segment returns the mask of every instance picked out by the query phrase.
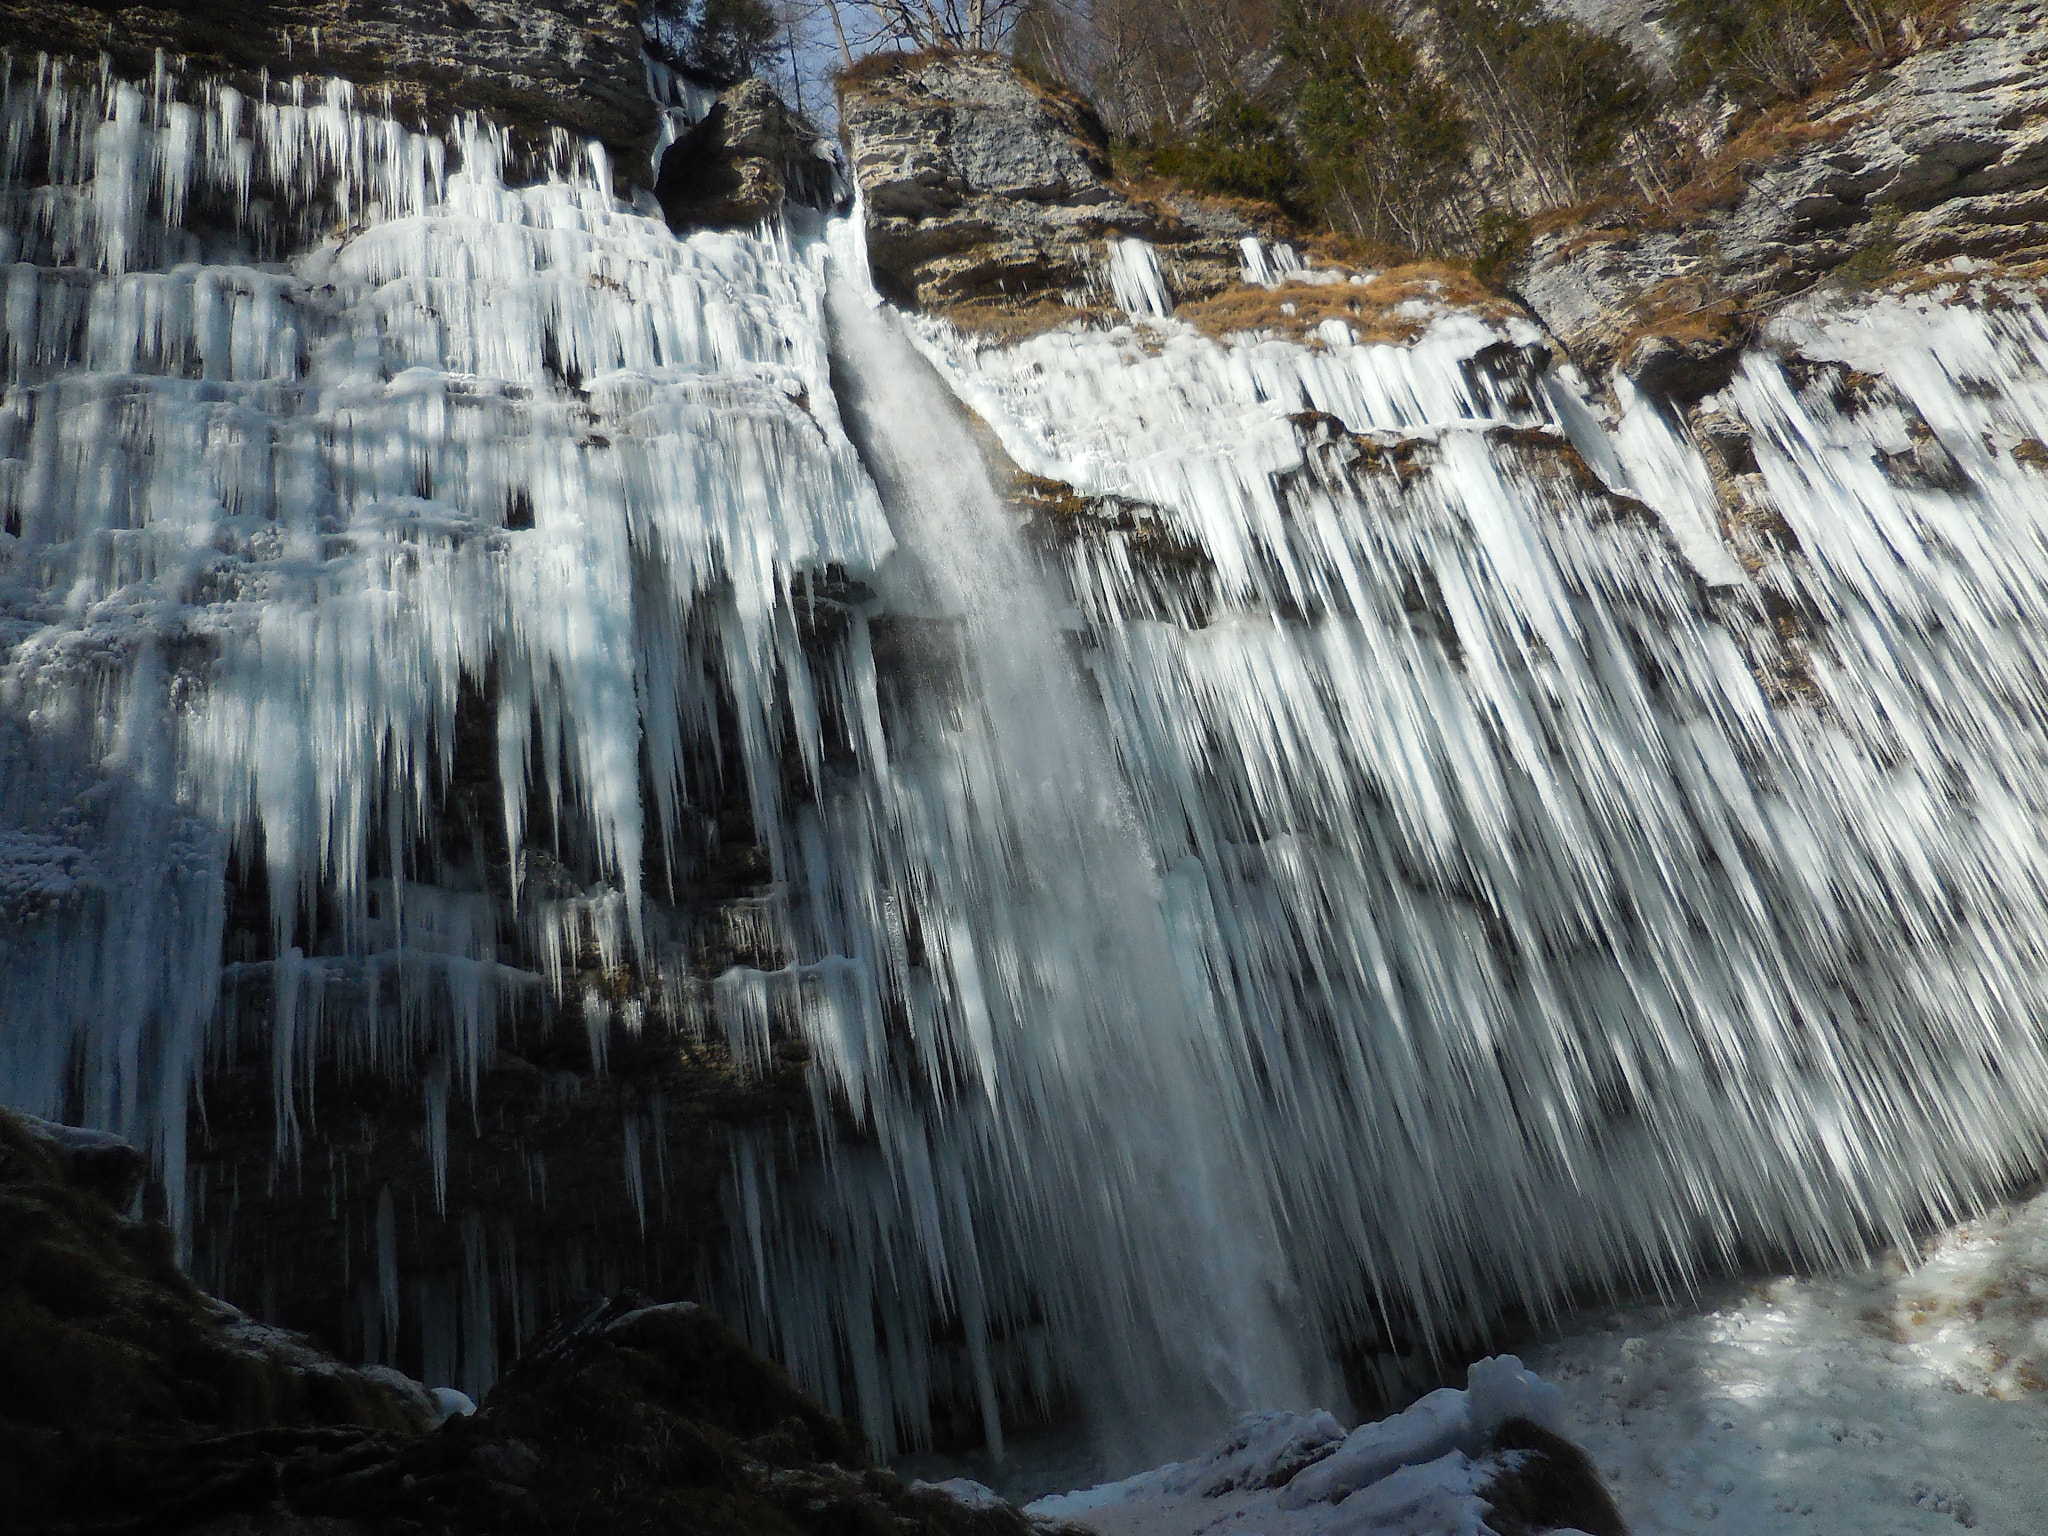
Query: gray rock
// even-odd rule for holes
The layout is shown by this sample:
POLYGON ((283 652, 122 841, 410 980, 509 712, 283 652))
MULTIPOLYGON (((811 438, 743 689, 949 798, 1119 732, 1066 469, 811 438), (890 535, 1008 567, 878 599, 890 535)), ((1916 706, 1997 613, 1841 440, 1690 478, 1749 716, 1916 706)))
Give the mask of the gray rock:
POLYGON ((1678 48, 1677 38, 1664 23, 1668 7, 1659 0, 1549 0, 1547 8, 1624 43, 1642 62, 1654 70, 1668 74, 1676 63, 1678 48))
POLYGON ((21 1128, 51 1151, 68 1183, 99 1196, 117 1211, 127 1212, 134 1204, 149 1170, 143 1154, 126 1139, 107 1131, 65 1125, 16 1111, 21 1128))
POLYGON ((749 227, 778 216, 788 201, 826 209, 839 197, 837 165, 832 146, 805 117, 789 109, 766 83, 749 79, 724 93, 703 120, 665 151, 654 191, 672 227, 749 227))
POLYGON ((841 118, 866 210, 870 258, 879 285, 897 299, 935 308, 989 302, 1024 305, 1062 297, 1085 303, 1109 238, 1136 237, 1157 243, 1176 298, 1204 297, 1239 279, 1238 239, 1254 231, 1251 222, 1213 206, 1145 199, 1113 183, 1102 129, 1085 102, 1035 84, 995 57, 910 55, 869 64, 841 85, 841 118))
POLYGON ((2048 0, 1981 0, 1958 20, 1954 42, 1921 52, 1825 101, 1773 151, 1769 163, 1725 167, 1747 178, 1728 205, 1648 228, 1570 228, 1541 236, 1517 276, 1519 294, 1583 366, 1622 366, 1646 385, 1682 393, 1713 387, 1720 363, 1701 369, 1702 356, 1741 344, 1748 318, 1778 295, 1803 290, 1864 251, 1874 263, 1931 261, 1954 255, 2011 260, 2048 252, 2048 0), (1664 345, 1651 333, 1695 315, 1715 302, 1732 318, 1712 344, 1679 337, 1664 345))

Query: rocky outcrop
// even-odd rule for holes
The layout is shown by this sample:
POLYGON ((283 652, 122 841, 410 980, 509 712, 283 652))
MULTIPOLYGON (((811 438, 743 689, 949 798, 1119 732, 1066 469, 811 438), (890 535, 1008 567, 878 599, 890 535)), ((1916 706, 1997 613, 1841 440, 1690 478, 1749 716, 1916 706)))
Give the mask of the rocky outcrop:
POLYGON ((125 1142, 0 1111, 0 1492, 10 1528, 27 1536, 89 1529, 110 1536, 368 1535, 375 1530, 542 1533, 600 1528, 732 1533, 902 1532, 906 1536, 1026 1536, 1032 1528, 1016 1509, 991 1497, 967 1503, 941 1490, 910 1486, 869 1463, 857 1431, 819 1408, 704 1308, 626 1294, 588 1299, 543 1334, 481 1408, 380 1367, 353 1368, 198 1291, 173 1264, 167 1228, 121 1217, 100 1190, 143 1161, 125 1142))
POLYGON ((1138 237, 1155 243, 1175 299, 1202 298, 1240 280, 1239 239, 1255 231, 1249 220, 1221 206, 1146 196, 1113 180, 1102 126, 1080 99, 1039 84, 993 56, 884 55, 863 62, 840 83, 841 118, 867 215, 870 259, 879 288, 901 302, 942 310, 966 304, 1020 310, 1048 302, 1086 305, 1100 288, 1106 240, 1138 237))
POLYGON ((9 1528, 25 1531, 156 1509, 161 1516, 209 1514, 218 1492, 203 1479, 175 1494, 161 1485, 158 1472, 180 1466, 194 1444, 312 1437, 337 1424, 354 1425, 364 1434, 424 1432, 436 1415, 426 1389, 390 1370, 348 1367, 204 1295, 178 1270, 164 1226, 125 1218, 106 1197, 130 1200, 143 1162, 136 1150, 103 1133, 75 1130, 0 1110, 0 1505, 9 1511, 9 1528))
POLYGON ((1669 74, 1677 57, 1677 42, 1667 23, 1667 6, 1654 0, 1555 0, 1550 8, 1594 31, 1612 37, 1626 45, 1646 66, 1660 73, 1669 74))
POLYGON ((1600 209, 1539 235, 1516 281, 1522 298, 1582 364, 1623 367, 1647 389, 1683 395, 1705 394, 1726 379, 1758 318, 1773 302, 1832 275, 1849 284, 1883 281, 1902 269, 1959 256, 2018 265, 2048 259, 2048 7, 2039 0, 1988 0, 1961 14, 1952 40, 1808 104, 1782 109, 1738 137, 1665 207, 1647 211, 1635 203, 1600 209))
POLYGON ((699 122, 664 152, 655 192, 672 227, 750 227, 777 217, 789 201, 820 209, 834 207, 839 195, 837 167, 832 147, 806 118, 787 107, 767 84, 752 78, 726 91, 699 122))
POLYGON ((652 145, 656 116, 646 85, 637 6, 624 0, 202 0, 163 0, 137 5, 0 0, 0 40, 21 60, 41 52, 92 59, 106 52, 122 73, 149 75, 157 52, 188 57, 193 67, 249 86, 265 74, 273 82, 300 75, 335 76, 387 93, 400 116, 438 126, 451 111, 476 110, 536 140, 556 126, 603 141, 632 175, 652 145))

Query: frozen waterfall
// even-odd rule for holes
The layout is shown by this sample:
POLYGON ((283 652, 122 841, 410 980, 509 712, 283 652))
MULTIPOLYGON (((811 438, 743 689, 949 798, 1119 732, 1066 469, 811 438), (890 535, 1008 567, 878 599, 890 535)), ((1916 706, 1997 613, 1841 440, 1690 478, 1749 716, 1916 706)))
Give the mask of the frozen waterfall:
POLYGON ((1239 1078, 1198 952, 1186 944, 1200 881, 1156 869, 1055 602, 1033 567, 963 411, 870 290, 854 229, 832 231, 828 311, 841 409, 888 508, 897 549, 874 574, 866 645, 893 654, 860 753, 862 771, 822 798, 801 910, 812 927, 798 948, 831 957, 843 1003, 803 1020, 832 1095, 869 1118, 878 1145, 834 1147, 827 1176, 745 1212, 775 1331, 830 1320, 865 1405, 894 1382, 899 1415, 931 1393, 929 1318, 958 1312, 966 1328, 965 1362, 994 1447, 1001 1449, 997 1396, 1043 1400, 1062 1379, 1077 1382, 1107 1423, 1169 1419, 1180 1404, 1186 1433, 1236 1403, 1303 1398, 1318 1349, 1301 1325, 1270 1212, 1256 1197, 1244 1115, 1215 1113, 1239 1078))
MULTIPOLYGON (((819 1145, 737 1141, 722 1305, 884 1448, 924 1439, 934 1396, 976 1401, 993 1441, 1006 1413, 1061 1398, 1191 1418, 1320 1393, 1332 1338, 1394 1358, 1587 1287, 1666 1283, 1761 1248, 1826 1262, 1982 1199, 2039 1162, 2048 1082, 2041 1027, 2048 803, 2048 318, 2032 300, 1990 310, 1886 298, 1798 312, 1702 412, 1631 398, 1607 421, 1531 328, 1446 316, 1412 347, 1207 340, 1136 289, 1147 319, 990 349, 874 304, 854 227, 678 237, 615 197, 601 152, 568 144, 523 169, 488 123, 421 136, 334 87, 279 86, 263 101, 166 69, 147 82, 13 67, 0 100, 0 1101, 113 1127, 152 1145, 179 1207, 188 1105, 225 1038, 267 1041, 280 1167, 325 1134, 304 1110, 319 1074, 377 1072, 421 1087, 428 1163, 516 1007, 580 1016, 595 1042, 658 1011, 762 1064, 785 1037, 808 1043, 819 1145), (736 798, 763 853, 753 963, 702 975, 688 891, 736 798), (452 791, 458 738, 486 740, 492 817, 452 791), (1042 479, 1028 526, 1003 459, 1042 479), (579 954, 631 985, 578 992, 579 954), (228 881, 263 908, 253 931, 226 913, 228 881)), ((380 1209, 363 1268, 387 1277, 392 1219, 380 1209)), ((623 1171, 644 1202, 637 1129, 623 1171)))

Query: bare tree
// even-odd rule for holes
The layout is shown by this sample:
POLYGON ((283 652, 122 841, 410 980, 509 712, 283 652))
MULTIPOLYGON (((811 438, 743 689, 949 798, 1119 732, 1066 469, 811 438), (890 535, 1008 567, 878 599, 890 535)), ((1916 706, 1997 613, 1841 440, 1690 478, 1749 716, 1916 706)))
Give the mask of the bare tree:
POLYGON ((839 55, 842 66, 869 52, 886 49, 976 51, 994 51, 1006 46, 1020 21, 1044 6, 1047 0, 782 0, 781 10, 786 28, 818 45, 828 46, 839 55))

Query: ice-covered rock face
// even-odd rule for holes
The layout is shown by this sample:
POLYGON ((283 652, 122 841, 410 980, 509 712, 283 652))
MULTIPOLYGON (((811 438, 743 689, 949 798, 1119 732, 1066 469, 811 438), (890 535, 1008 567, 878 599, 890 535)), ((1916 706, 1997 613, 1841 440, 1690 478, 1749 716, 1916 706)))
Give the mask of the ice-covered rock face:
POLYGON ((1237 1062, 1245 1126, 1309 1289, 1336 1316, 1398 1296, 1442 1329, 1503 1291, 1537 1296, 1592 1272, 1621 1277, 1768 1244, 1827 1258, 1983 1195, 2037 1156, 2048 1067, 2037 1028, 2042 778, 2042 437, 2048 426, 2048 316, 2030 299, 1992 310, 1886 298, 1787 317, 1772 338, 1822 364, 1757 353, 1712 407, 1743 430, 1755 463, 1717 482, 1677 415, 1644 398, 1604 432, 1562 377, 1514 378, 1483 327, 1449 320, 1413 349, 1214 344, 1181 330, 1050 335, 998 352, 928 329, 927 348, 1027 470, 1148 504, 1166 523, 1150 544, 1200 552, 1208 585, 1201 611, 1161 608, 1139 535, 1073 540, 1063 558, 1117 744, 1166 870, 1180 939, 1202 957, 1237 1062))
POLYGON ((1725 383, 1750 337, 1742 315, 1776 295, 1798 291, 1859 255, 1875 272, 1953 257, 2036 263, 2048 249, 2048 78, 2041 66, 2048 11, 2038 0, 1978 0, 1949 22, 1954 39, 1814 100, 1797 121, 1764 124, 1703 172, 1700 185, 1721 185, 1702 212, 1575 225, 1540 236, 1515 287, 1574 357, 1587 364, 1614 362, 1659 388, 1697 396, 1725 383))
POLYGON ((158 59, 193 58, 247 91, 300 74, 345 79, 378 96, 383 109, 411 125, 442 125, 458 109, 484 109, 521 136, 544 144, 554 128, 601 139, 621 161, 638 159, 653 141, 657 115, 646 88, 638 7, 624 0, 208 0, 162 0, 121 7, 117 25, 93 7, 51 5, 35 0, 0 0, 0 34, 19 62, 43 53, 92 61, 106 55, 122 74, 147 77, 158 59))
POLYGON ((687 244, 613 201, 597 147, 523 192, 502 185, 493 131, 474 125, 452 148, 358 109, 340 84, 319 100, 252 101, 230 88, 167 75, 140 85, 46 71, 7 83, 5 406, 0 406, 0 590, 5 609, 6 1028, 0 1050, 9 1101, 55 1113, 75 1092, 91 1118, 157 1145, 178 1190, 186 1097, 221 979, 221 866, 232 844, 269 889, 271 940, 227 989, 275 1029, 280 1149, 296 1143, 295 1093, 320 1019, 365 1010, 387 1066, 443 1051, 459 1086, 489 1054, 495 1011, 593 940, 611 959, 648 934, 640 874, 650 839, 670 842, 676 878, 706 842, 703 783, 725 756, 705 735, 737 730, 768 784, 779 780, 789 709, 773 679, 804 650, 789 592, 801 573, 869 570, 891 543, 878 503, 833 415, 815 278, 772 244, 709 235, 687 244), (465 689, 494 713, 504 826, 442 844, 434 826, 465 689), (731 665, 764 689, 750 705, 709 679, 731 665), (546 787, 550 826, 527 836, 528 781, 546 787), (265 259, 310 244, 290 266, 265 259))
MULTIPOLYGON (((1308 1398, 1329 1332, 1450 1334, 1497 1308, 1775 1246, 1823 1259, 1977 1198, 2036 1157, 2048 1070, 2037 1028, 2048 693, 2034 658, 2048 602, 2038 538, 2048 426, 2048 321, 2031 298, 1988 311, 1897 300, 1804 312, 1689 419, 1629 390, 1605 422, 1529 323, 1443 317, 1412 347, 1208 339, 1170 319, 1152 253, 1116 248, 1137 328, 1052 334, 997 352, 920 321, 924 364, 868 290, 856 227, 805 240, 673 234, 610 195, 602 155, 566 152, 547 181, 508 188, 490 130, 426 139, 333 93, 261 101, 168 74, 146 84, 44 75, 7 87, 5 397, 0 406, 2 1097, 147 1139, 176 1173, 188 1092, 215 1019, 267 1039, 278 1158, 316 1142, 305 1090, 330 1063, 421 1080, 428 1209, 446 1177, 444 1135, 516 999, 562 1008, 578 961, 595 955, 586 1023, 664 1010, 757 1067, 797 1036, 810 1052, 821 1156, 741 1136, 732 1165, 733 1256, 704 1285, 879 1446, 928 1435, 934 1399, 985 1425, 1078 1385, 1094 1404, 1211 1422, 1224 1408, 1308 1398), (761 849, 755 954, 707 976, 683 904, 730 809, 761 849), (1032 472, 1060 592, 1040 582, 956 397, 1032 472), (484 744, 492 824, 452 826, 447 790, 465 720, 484 744), (223 867, 267 901, 223 970, 223 867)), ((400 1305, 383 1201, 351 1251, 387 1321, 400 1305)), ((469 1264, 470 1295, 533 1309, 511 1256, 469 1264)), ((638 1129, 620 1171, 647 1217, 638 1129)))
MULTIPOLYGON (((868 296, 854 230, 835 230, 837 360, 827 367, 823 245, 706 234, 684 241, 611 198, 599 151, 522 190, 503 184, 493 134, 473 125, 447 146, 356 108, 344 86, 317 100, 258 101, 170 73, 146 85, 45 74, 12 82, 4 470, 5 721, 25 792, 8 798, 4 1097, 39 1110, 73 1103, 157 1148, 178 1191, 186 1106, 212 1026, 267 1045, 277 1167, 326 1149, 332 1193, 351 1157, 309 1113, 318 1074, 381 1072, 423 1099, 421 1209, 446 1205, 448 1119, 473 1101, 509 1006, 580 1009, 600 1065, 605 1027, 655 1013, 721 1033, 748 1069, 794 1034, 813 1052, 820 1129, 847 1128, 816 1178, 792 1178, 782 1142, 748 1141, 733 1180, 738 1253, 703 1282, 882 1445, 927 1434, 933 1398, 963 1402, 986 1422, 1091 1374, 1135 1392, 1171 1380, 1196 1412, 1249 1395, 1291 1396, 1269 1233, 1186 1293, 1184 1265, 1207 1223, 1240 1230, 1233 1146, 1207 1136, 1202 992, 1174 955, 1152 868, 1048 598, 1032 577, 964 419, 868 296), (750 957, 707 978, 684 904, 731 812, 760 846, 750 957), (222 965, 222 868, 267 906, 222 965), (466 804, 450 790, 458 744, 484 737, 495 794, 466 804), (857 405, 866 469, 843 426, 835 381, 857 405)), ((488 1387, 493 1318, 532 1317, 531 1273, 468 1212, 447 1213, 464 1231, 463 1386, 488 1387)), ((356 1204, 348 1249, 373 1338, 401 1327, 397 1201, 356 1204)), ((639 1128, 627 1126, 623 1177, 643 1222, 651 1204, 639 1128)), ((457 1372, 429 1319, 429 1375, 457 1372)))

